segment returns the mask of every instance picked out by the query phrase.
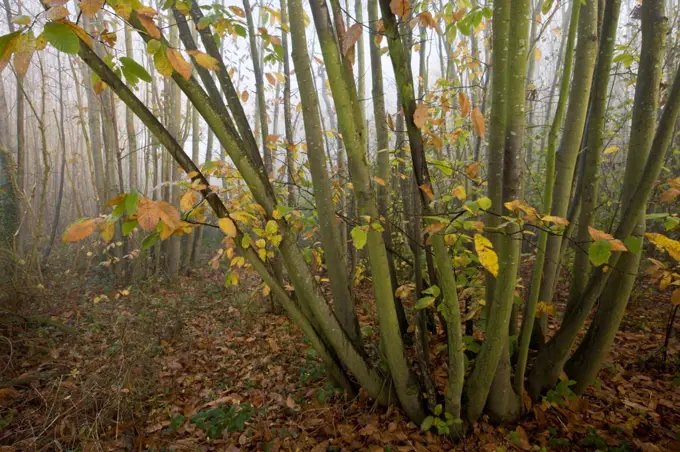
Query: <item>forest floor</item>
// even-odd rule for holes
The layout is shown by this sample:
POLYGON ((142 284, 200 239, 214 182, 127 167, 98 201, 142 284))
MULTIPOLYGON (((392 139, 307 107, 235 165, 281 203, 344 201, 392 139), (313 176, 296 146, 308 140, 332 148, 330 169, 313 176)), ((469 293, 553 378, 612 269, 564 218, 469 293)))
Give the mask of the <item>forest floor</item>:
MULTIPOLYGON (((564 406, 537 405, 516 424, 501 427, 482 422, 475 424, 465 438, 454 444, 407 421, 400 409, 377 407, 363 395, 347 401, 327 381, 320 363, 299 330, 283 315, 275 314, 254 281, 242 281, 240 286, 224 289, 221 271, 201 270, 170 285, 158 280, 130 287, 117 286, 102 268, 78 274, 65 268, 47 270, 45 288, 22 301, 20 311, 24 316, 40 315, 76 329, 75 335, 43 322, 27 322, 18 317, 0 322, 0 380, 24 383, 10 387, 0 385, 0 451, 61 450, 147 450, 164 451, 311 450, 433 451, 454 449, 475 451, 540 450, 680 451, 680 370, 676 336, 671 341, 675 348, 665 363, 659 353, 671 302, 640 282, 608 361, 595 384, 581 399, 565 401, 564 406)), ((360 319, 366 335, 377 335, 369 287, 358 290, 360 319)), ((444 350, 436 343, 432 346, 434 362, 443 362, 444 350)), ((434 377, 445 379, 444 367, 434 377)))

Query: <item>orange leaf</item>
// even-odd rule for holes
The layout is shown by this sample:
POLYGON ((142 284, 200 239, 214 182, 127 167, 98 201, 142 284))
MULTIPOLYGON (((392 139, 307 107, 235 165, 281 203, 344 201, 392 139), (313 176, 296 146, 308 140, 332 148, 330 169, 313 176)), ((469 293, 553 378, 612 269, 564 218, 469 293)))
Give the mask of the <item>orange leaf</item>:
POLYGON ((265 73, 265 75, 269 83, 274 86, 275 84, 276 86, 276 80, 274 76, 271 76, 273 75, 269 73, 265 73))
POLYGON ((173 229, 177 229, 180 225, 180 214, 178 210, 173 206, 167 202, 163 201, 157 201, 156 204, 158 209, 158 213, 161 220, 166 224, 173 229))
POLYGON ((468 177, 468 178, 472 179, 476 178, 479 173, 481 169, 481 165, 477 162, 473 162, 465 167, 465 172, 468 177))
POLYGON ((160 30, 156 25, 153 18, 156 15, 154 10, 149 11, 145 10, 137 10, 137 16, 139 20, 151 38, 159 40, 161 39, 161 34, 160 30))
POLYGON ((249 97, 249 95, 248 91, 244 90, 241 94, 240 99, 241 97, 241 102, 246 103, 249 97))
POLYGON ((471 114, 471 118, 474 130, 477 135, 481 138, 483 138, 485 133, 485 122, 484 117, 478 107, 475 107, 471 114))
POLYGON ((192 72, 192 68, 190 64, 186 61, 180 52, 174 49, 167 48, 166 54, 170 63, 174 70, 187 80, 191 77, 192 72))
POLYGON ((147 231, 151 231, 155 230, 160 219, 159 208, 153 200, 146 198, 142 198, 138 200, 137 209, 138 222, 141 228, 147 231))
POLYGON ((671 296, 671 301, 674 306, 679 305, 680 305, 680 288, 674 290, 671 296))
MULTIPOLYGON (((659 200, 663 203, 670 202, 674 200, 679 194, 680 196, 680 191, 678 188, 672 187, 665 191, 659 196, 659 200)), ((16 56, 15 59, 16 61, 16 56)))
POLYGON ((458 94, 459 107, 461 114, 463 118, 467 117, 471 109, 471 105, 469 100, 463 91, 459 91, 458 94))
POLYGON ((98 218, 94 218, 92 219, 88 219, 83 221, 77 222, 68 227, 62 236, 62 240, 64 243, 69 242, 77 242, 91 235, 95 230, 98 224, 101 220, 98 218))
POLYGON ((434 19, 432 15, 429 11, 425 11, 418 16, 423 26, 428 27, 434 29, 440 34, 441 32, 439 25, 434 19))
POLYGON ((390 9, 392 13, 399 17, 404 18, 410 15, 411 9, 410 4, 410 0, 391 0, 390 5, 390 9))
POLYGON ((424 184, 419 187, 426 195, 430 200, 431 201, 435 200, 434 199, 434 195, 431 187, 427 184, 424 184))
POLYGON ((601 240, 606 240, 610 241, 611 245, 611 251, 622 252, 628 251, 627 249, 621 240, 616 239, 611 235, 603 231, 598 230, 589 226, 588 228, 590 236, 594 241, 601 240))

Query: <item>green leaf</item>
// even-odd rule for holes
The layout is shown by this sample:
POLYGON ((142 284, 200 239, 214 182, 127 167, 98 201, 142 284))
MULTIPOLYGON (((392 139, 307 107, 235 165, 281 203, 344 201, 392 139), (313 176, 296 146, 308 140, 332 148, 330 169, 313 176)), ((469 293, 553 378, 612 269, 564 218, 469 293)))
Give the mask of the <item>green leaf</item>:
POLYGON ((367 239, 367 231, 366 231, 360 227, 354 227, 351 232, 352 239, 355 247, 358 249, 362 249, 366 245, 367 239))
POLYGON ((142 80, 148 83, 152 82, 152 77, 146 70, 143 66, 138 63, 131 58, 126 57, 122 57, 119 59, 122 65, 123 74, 124 74, 126 78, 130 78, 132 76, 142 80))
POLYGON ((441 292, 439 287, 437 285, 433 285, 431 286, 425 290, 423 290, 423 293, 431 295, 436 298, 437 297, 439 296, 441 292))
POLYGON ((138 191, 134 190, 128 194, 125 199, 125 209, 129 216, 137 212, 137 205, 139 197, 138 191))
POLYGON ((122 202, 120 204, 116 205, 112 213, 112 217, 114 221, 115 221, 121 218, 125 212, 125 204, 126 203, 122 202))
POLYGON ((13 18, 12 21, 14 24, 19 25, 25 26, 30 24, 32 20, 31 17, 25 15, 21 15, 13 18))
POLYGON ((135 220, 130 220, 128 221, 123 222, 122 227, 122 234, 125 236, 129 235, 137 226, 139 221, 135 220))
POLYGON ((431 296, 428 296, 421 298, 415 303, 414 308, 417 309, 425 309, 433 305, 435 301, 435 297, 431 296))
POLYGON ((541 10, 542 14, 546 15, 551 9, 554 2, 554 0, 546 0, 543 4, 541 10))
POLYGON ((439 404, 435 406, 434 410, 434 414, 437 416, 441 415, 442 411, 442 406, 443 405, 439 404))
POLYGON ((431 416, 429 416, 425 418, 421 425, 421 430, 423 431, 427 431, 432 427, 434 423, 434 418, 431 416))
POLYGON ((665 230, 668 231, 675 229, 680 222, 680 218, 678 217, 668 216, 665 221, 664 226, 665 230))
POLYGON ((492 201, 487 197, 481 197, 477 199, 477 204, 480 209, 487 210, 492 206, 492 201))
POLYGON ((238 24, 237 23, 234 27, 234 31, 240 36, 243 37, 247 37, 247 31, 242 25, 238 24))
POLYGON ((252 239, 251 238, 250 234, 246 233, 245 233, 241 241, 241 246, 245 249, 247 249, 250 245, 252 239))
POLYGON ((600 266, 608 262, 609 258, 611 254, 611 243, 607 240, 597 240, 590 246, 589 251, 589 257, 592 264, 596 266, 600 266))
POLYGON ((651 214, 647 214, 645 218, 647 220, 653 220, 662 219, 668 217, 669 214, 667 213, 653 213, 651 214))
POLYGON ((153 55, 154 55, 159 51, 162 49, 162 45, 160 41, 152 39, 147 44, 147 50, 148 54, 153 55))
POLYGON ((49 22, 44 26, 43 34, 47 41, 59 51, 69 54, 77 54, 80 49, 80 42, 78 37, 72 29, 63 23, 55 22, 49 22))
POLYGON ((144 239, 142 243, 142 245, 143 249, 147 249, 151 247, 159 241, 160 237, 160 236, 159 232, 155 231, 144 239))
POLYGON ((433 159, 432 164, 443 173, 448 176, 452 175, 453 174, 453 170, 448 162, 440 160, 434 160, 433 159))
POLYGON ((627 249, 631 252, 635 254, 637 254, 641 251, 643 242, 641 237, 632 236, 628 236, 624 241, 624 243, 627 249))

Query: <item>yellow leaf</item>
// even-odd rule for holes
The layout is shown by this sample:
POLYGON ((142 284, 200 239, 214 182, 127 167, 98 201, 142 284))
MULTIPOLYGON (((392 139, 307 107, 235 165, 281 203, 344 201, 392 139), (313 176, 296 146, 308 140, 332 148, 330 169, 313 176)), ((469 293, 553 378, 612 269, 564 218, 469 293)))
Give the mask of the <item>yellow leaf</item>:
POLYGON ((399 17, 404 18, 409 16, 411 11, 410 0, 390 0, 390 9, 392 13, 399 17))
POLYGON ((229 6, 228 8, 237 16, 242 18, 246 18, 246 16, 245 11, 241 8, 237 6, 229 6))
POLYGON ((386 185, 385 181, 381 178, 377 177, 373 177, 373 180, 379 185, 383 187, 387 186, 386 185))
POLYGON ((115 230, 115 226, 114 222, 108 221, 103 224, 100 228, 99 232, 101 237, 105 242, 109 242, 113 239, 115 230))
POLYGON ((671 301, 674 306, 680 305, 680 288, 674 290, 671 296, 671 301))
POLYGON ((167 57, 173 69, 177 72, 184 78, 187 80, 191 77, 192 71, 192 67, 184 58, 181 53, 177 50, 168 48, 166 51, 167 57))
POLYGON ((196 201, 196 191, 192 190, 187 190, 180 200, 180 209, 183 211, 187 211, 191 209, 194 205, 196 201))
POLYGON ((163 201, 156 201, 159 217, 163 222, 173 229, 177 229, 180 225, 180 214, 178 210, 173 206, 167 202, 163 201))
POLYGON ((570 223, 567 219, 560 217, 548 215, 541 218, 542 222, 551 222, 560 225, 566 226, 570 223))
POLYGON ((459 107, 461 114, 463 118, 467 117, 471 109, 471 105, 469 100, 463 91, 459 91, 458 94, 458 99, 459 107))
POLYGON ((536 47, 534 50, 534 57, 536 61, 539 61, 541 59, 542 53, 540 49, 541 48, 536 47))
POLYGON ((496 253, 493 249, 492 243, 487 238, 480 234, 474 234, 474 240, 475 250, 478 256, 480 262, 484 268, 496 277, 497 277, 499 268, 498 263, 498 257, 496 253))
POLYGON ((667 237, 662 234, 656 233, 646 233, 645 236, 648 239, 658 247, 663 249, 667 251, 671 257, 677 261, 680 261, 680 242, 674 240, 667 237))
POLYGON ((619 146, 609 146, 603 151, 604 155, 607 155, 616 153, 620 149, 619 146))
POLYGON ((423 104, 418 104, 412 118, 415 125, 420 129, 424 126, 428 118, 428 109, 427 105, 423 104))
POLYGON ((452 191, 452 195, 458 199, 462 201, 466 198, 466 194, 465 187, 462 185, 457 185, 452 191))
POLYGON ((83 0, 78 4, 81 10, 87 17, 92 18, 96 15, 98 11, 102 8, 104 4, 104 0, 83 0))
POLYGON ((161 240, 165 240, 171 236, 173 235, 174 229, 172 228, 164 222, 162 222, 161 225, 160 236, 161 240))
POLYGON ((88 219, 83 221, 77 222, 68 227, 62 236, 62 240, 64 243, 69 242, 77 242, 91 235, 95 230, 97 226, 100 221, 97 217, 92 219, 88 219))
POLYGON ((484 117, 478 107, 475 107, 471 114, 471 118, 473 126, 474 131, 479 137, 483 138, 485 133, 485 122, 484 117))
POLYGON ((248 91, 244 90, 241 94, 240 99, 241 97, 241 102, 246 103, 249 97, 249 95, 248 91))
POLYGON ((237 230, 235 225, 233 221, 229 218, 219 218, 218 223, 219 227, 222 232, 229 237, 235 237, 237 234, 237 230))
POLYGON ((202 52, 196 51, 192 51, 188 53, 190 53, 195 59, 197 63, 208 70, 217 71, 219 70, 219 64, 218 60, 211 56, 202 52))
POLYGON ((30 32, 20 35, 16 42, 16 48, 14 56, 14 63, 17 74, 24 77, 26 74, 36 47, 36 39, 31 31, 30 32))
POLYGON ((153 57, 155 66, 158 71, 162 76, 167 77, 172 76, 173 71, 173 67, 167 56, 165 52, 160 51, 155 53, 153 57))

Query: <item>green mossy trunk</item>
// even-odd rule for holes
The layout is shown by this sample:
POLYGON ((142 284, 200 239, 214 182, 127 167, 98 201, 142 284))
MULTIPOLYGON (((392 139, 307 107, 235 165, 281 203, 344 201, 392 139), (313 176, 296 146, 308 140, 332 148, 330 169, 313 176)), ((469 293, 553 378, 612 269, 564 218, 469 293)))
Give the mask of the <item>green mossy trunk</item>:
MULTIPOLYGON (((660 81, 662 76, 664 46, 668 19, 665 15, 663 0, 648 0, 641 6, 642 32, 641 57, 635 94, 631 133, 622 194, 622 205, 626 205, 639 181, 653 141, 658 105, 660 81)), ((565 365, 565 370, 570 379, 576 380, 573 391, 580 395, 595 379, 613 341, 625 311, 637 274, 642 252, 629 252, 623 254, 617 265, 618 270, 610 278, 600 298, 597 311, 585 337, 574 354, 565 365)), ((632 234, 642 240, 645 230, 644 209, 634 215, 638 218, 637 224, 632 234)), ((607 9, 613 3, 620 3, 614 0, 608 0, 607 9)), ((608 26, 608 18, 605 14, 605 34, 608 26)))
MULTIPOLYGON (((575 167, 581 144, 581 140, 586 119, 598 46, 597 35, 597 1, 587 1, 579 7, 578 40, 575 53, 575 71, 572 80, 564 128, 560 144, 556 154, 556 173, 550 214, 564 219, 567 215, 575 167)), ((539 302, 552 303, 553 287, 556 280, 559 263, 558 257, 563 237, 560 235, 550 234, 547 241, 542 280, 539 293, 539 302)), ((543 313, 539 321, 540 334, 545 337, 548 319, 547 314, 543 313)))

